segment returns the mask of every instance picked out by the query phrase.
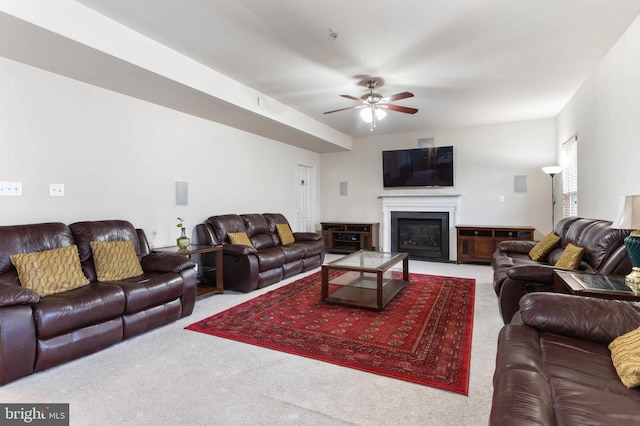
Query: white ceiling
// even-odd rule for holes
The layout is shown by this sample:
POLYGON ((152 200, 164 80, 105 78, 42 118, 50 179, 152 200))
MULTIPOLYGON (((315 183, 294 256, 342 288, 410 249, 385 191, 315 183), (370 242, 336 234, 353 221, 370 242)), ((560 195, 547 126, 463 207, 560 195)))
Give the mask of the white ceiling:
POLYGON ((342 93, 358 97, 367 92, 363 82, 372 77, 384 82, 376 91, 385 96, 407 90, 416 95, 396 104, 420 109, 415 116, 393 112, 374 130, 376 134, 398 133, 553 117, 557 114, 640 12, 640 0, 271 0, 188 0, 75 0, 82 4, 330 127, 352 137, 370 135, 369 126, 360 121, 356 110, 324 115, 325 111, 357 105, 352 101, 339 97, 342 93), (334 39, 330 36, 332 31, 339 35, 334 39))

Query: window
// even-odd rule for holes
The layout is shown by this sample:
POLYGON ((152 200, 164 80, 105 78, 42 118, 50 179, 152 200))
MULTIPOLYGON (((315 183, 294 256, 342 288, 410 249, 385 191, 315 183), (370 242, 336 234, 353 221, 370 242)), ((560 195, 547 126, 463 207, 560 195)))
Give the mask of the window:
POLYGON ((575 136, 562 144, 560 156, 560 162, 563 169, 562 175, 563 187, 563 217, 574 217, 578 215, 578 192, 577 171, 578 167, 577 148, 577 136, 575 136))

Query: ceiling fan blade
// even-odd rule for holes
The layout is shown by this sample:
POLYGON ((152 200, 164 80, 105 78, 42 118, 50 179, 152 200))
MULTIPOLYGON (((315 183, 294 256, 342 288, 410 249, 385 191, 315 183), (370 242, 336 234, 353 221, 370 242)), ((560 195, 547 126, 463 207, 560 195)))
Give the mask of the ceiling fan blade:
POLYGON ((400 106, 396 105, 387 104, 383 105, 379 105, 378 107, 387 109, 399 112, 411 114, 414 114, 418 112, 418 109, 414 108, 400 106))
POLYGON ((339 95, 342 97, 356 101, 362 103, 364 103, 364 101, 363 99, 348 95, 339 95))
POLYGON ((327 114, 337 112, 353 109, 358 109, 363 107, 365 106, 351 106, 353 107, 348 107, 335 110, 325 112, 322 114, 327 114))
POLYGON ((383 103, 392 102, 403 99, 409 98, 414 96, 414 94, 410 92, 406 91, 404 92, 399 93, 381 99, 379 102, 383 103))

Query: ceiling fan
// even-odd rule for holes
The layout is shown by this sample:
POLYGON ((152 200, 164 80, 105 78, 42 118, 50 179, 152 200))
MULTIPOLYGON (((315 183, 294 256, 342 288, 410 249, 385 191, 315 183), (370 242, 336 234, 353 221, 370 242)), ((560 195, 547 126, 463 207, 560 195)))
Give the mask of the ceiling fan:
POLYGON ((369 92, 360 98, 348 95, 339 95, 342 97, 353 100, 362 104, 362 105, 355 106, 324 112, 326 114, 352 109, 361 109, 360 115, 364 122, 371 124, 371 132, 376 126, 377 122, 383 119, 386 115, 386 110, 390 110, 410 114, 415 114, 419 109, 389 104, 398 100, 409 98, 414 96, 414 94, 406 91, 385 97, 373 91, 377 84, 377 80, 369 80, 367 84, 369 92))

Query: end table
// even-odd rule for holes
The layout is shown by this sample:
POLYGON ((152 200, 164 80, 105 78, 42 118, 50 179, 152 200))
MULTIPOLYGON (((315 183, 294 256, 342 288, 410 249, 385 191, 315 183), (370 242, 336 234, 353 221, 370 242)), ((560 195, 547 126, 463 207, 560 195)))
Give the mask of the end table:
POLYGON ((624 276, 587 274, 578 272, 554 270, 554 292, 561 293, 567 293, 575 295, 590 297, 635 301, 640 301, 640 295, 636 294, 626 285, 624 276))
POLYGON ((215 294, 221 294, 224 292, 223 273, 223 265, 222 246, 215 246, 192 244, 184 250, 176 246, 163 247, 152 249, 153 252, 160 253, 169 253, 183 255, 189 257, 193 255, 205 253, 214 253, 215 257, 216 266, 214 267, 207 266, 207 273, 211 273, 215 271, 216 275, 216 287, 204 285, 200 279, 204 274, 204 270, 199 270, 197 297, 198 298, 215 294))

